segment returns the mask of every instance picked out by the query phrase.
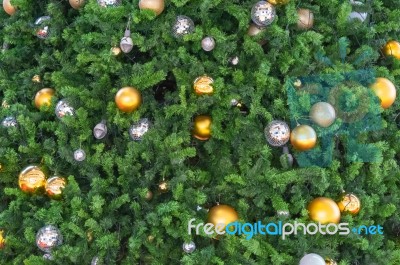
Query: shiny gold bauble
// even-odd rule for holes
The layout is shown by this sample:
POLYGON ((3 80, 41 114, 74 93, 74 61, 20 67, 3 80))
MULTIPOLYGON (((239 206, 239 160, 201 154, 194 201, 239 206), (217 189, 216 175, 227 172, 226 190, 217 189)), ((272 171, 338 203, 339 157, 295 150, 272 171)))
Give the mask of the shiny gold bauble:
POLYGON ((41 82, 41 78, 40 75, 34 75, 32 78, 32 82, 36 83, 40 83, 41 82))
POLYGON ((116 56, 120 55, 122 51, 120 47, 115 46, 111 48, 111 51, 112 55, 116 56))
POLYGON ((274 5, 283 5, 288 3, 290 1, 288 0, 268 0, 268 2, 274 5))
POLYGON ((75 9, 79 9, 85 4, 85 0, 69 0, 70 5, 75 9))
POLYGON ((259 34, 260 33, 265 30, 265 28, 257 26, 256 24, 252 23, 249 27, 247 33, 250 36, 255 36, 259 34))
POLYGON ((225 228, 229 223, 237 221, 239 218, 238 214, 234 208, 230 206, 221 204, 220 204, 211 208, 208 213, 208 217, 207 222, 210 223, 214 224, 214 226, 217 226, 217 224, 220 224, 220 230, 224 230, 225 228))
POLYGON ((211 136, 211 128, 212 120, 210 116, 206 115, 199 115, 194 118, 194 124, 193 128, 192 135, 196 138, 203 141, 208 140, 211 136))
POLYGON ((382 50, 385 55, 388 56, 392 56, 396 58, 396 59, 400 59, 400 44, 398 41, 390 40, 392 41, 388 41, 385 46, 384 46, 382 50))
POLYGON ((122 87, 117 93, 115 97, 115 102, 120 110, 128 113, 133 111, 139 108, 141 104, 142 100, 141 94, 140 93, 136 88, 130 87, 122 87))
POLYGON ((321 197, 314 199, 308 206, 309 215, 310 219, 311 219, 316 222, 320 222, 321 224, 334 223, 339 223, 341 217, 341 213, 339 208, 338 206, 332 199, 324 197, 321 197))
POLYGON ((152 200, 153 196, 153 192, 149 190, 149 192, 148 190, 145 196, 145 199, 148 201, 152 200))
POLYGON ((160 15, 163 11, 165 7, 165 5, 164 0, 140 0, 139 3, 139 7, 142 11, 143 9, 147 10, 151 10, 155 12, 157 14, 155 15, 160 15))
POLYGON ((297 10, 298 16, 298 20, 297 25, 299 29, 304 29, 304 30, 312 28, 314 23, 314 15, 312 11, 308 9, 304 9, 302 8, 297 10))
POLYGON ((332 259, 325 259, 325 261, 326 265, 337 265, 337 262, 332 259))
POLYGON ((147 239, 150 243, 154 241, 155 237, 153 235, 149 235, 147 238, 147 239))
POLYGON ((48 196, 54 198, 60 198, 64 189, 66 184, 66 180, 64 178, 56 176, 53 176, 46 181, 45 189, 48 196))
POLYGON ((168 192, 169 188, 168 182, 167 181, 163 181, 159 183, 158 188, 159 192, 163 193, 168 192))
POLYGON ((11 0, 3 0, 3 7, 6 13, 10 15, 12 15, 16 12, 16 8, 15 7, 11 5, 11 0))
POLYGON ((381 78, 376 78, 376 81, 371 86, 378 98, 380 98, 382 108, 386 109, 390 107, 395 101, 396 97, 396 89, 394 85, 389 79, 380 77, 381 78))
POLYGON ((28 193, 34 193, 38 191, 43 189, 45 186, 46 180, 46 176, 44 172, 38 166, 30 165, 22 170, 19 176, 19 186, 22 191, 28 193))
POLYGON ((34 100, 36 108, 40 109, 43 106, 49 106, 51 105, 51 101, 55 93, 55 91, 51 88, 43 88, 37 92, 34 100))
POLYGON ((293 129, 290 136, 290 141, 291 143, 294 148, 300 151, 305 151, 314 148, 316 144, 317 140, 317 136, 315 131, 311 126, 305 125, 300 125, 293 129))
POLYGON ((354 215, 358 213, 360 211, 361 205, 360 199, 355 195, 350 193, 349 194, 345 194, 339 202, 337 203, 339 208, 341 212, 348 212, 354 215))
POLYGON ((194 90, 197 95, 209 95, 213 93, 214 91, 213 84, 214 80, 212 78, 205 75, 195 79, 193 86, 194 90))
POLYGON ((325 128, 328 127, 334 123, 336 118, 336 112, 333 106, 330 104, 326 102, 319 102, 315 104, 311 107, 310 114, 309 114, 312 121, 316 123, 318 125, 325 128))
POLYGON ((5 247, 5 243, 4 232, 3 230, 0 230, 0 249, 3 249, 5 247))

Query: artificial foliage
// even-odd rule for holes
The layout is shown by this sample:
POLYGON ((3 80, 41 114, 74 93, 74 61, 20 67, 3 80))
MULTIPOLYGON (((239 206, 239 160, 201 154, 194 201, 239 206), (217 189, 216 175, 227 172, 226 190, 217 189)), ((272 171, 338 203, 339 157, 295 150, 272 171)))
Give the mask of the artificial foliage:
MULTIPOLYGON (((96 256, 106 264, 263 264, 286 265, 297 264, 306 253, 314 253, 337 261, 339 265, 400 265, 400 134, 399 101, 384 111, 373 97, 366 108, 376 115, 350 127, 339 123, 325 131, 317 130, 323 136, 326 149, 319 145, 312 156, 304 158, 288 144, 289 152, 296 158, 292 167, 281 158, 282 149, 268 145, 263 130, 271 120, 284 120, 293 127, 297 118, 304 119, 311 105, 305 93, 293 94, 292 81, 302 77, 303 82, 322 75, 335 84, 355 71, 366 71, 360 80, 365 86, 376 77, 385 77, 400 87, 400 60, 383 55, 381 49, 388 40, 399 40, 400 0, 361 0, 362 6, 352 6, 348 0, 291 0, 286 4, 276 6, 276 19, 256 36, 248 36, 252 7, 257 1, 166 0, 164 11, 158 16, 150 10, 140 10, 138 0, 123 0, 119 6, 100 7, 96 0, 89 0, 77 11, 66 1, 38 1, 10 0, 17 10, 12 16, 0 11, 0 40, 4 43, 0 56, 0 119, 12 116, 17 119, 17 127, 0 127, 0 228, 4 230, 5 246, 0 252, 0 264, 89 264, 96 256), (244 235, 217 237, 188 234, 187 223, 196 217, 196 224, 207 220, 207 210, 218 203, 233 206, 242 222, 310 221, 307 210, 308 203, 319 196, 339 201, 344 191, 357 195, 363 205, 358 215, 342 214, 342 221, 354 226, 378 224, 384 227, 384 235, 299 235, 286 237, 257 235, 248 241, 244 235), (61 199, 56 200, 40 194, 25 194, 18 188, 18 175, 27 165, 39 165, 51 175, 65 177, 67 184, 61 199), (36 232, 46 225, 55 225, 63 234, 63 244, 52 251, 53 261, 45 260, 35 241, 36 232), (133 113, 122 113, 113 100, 118 90, 127 86, 135 87, 142 94, 142 105, 133 113), (209 115, 212 119, 210 140, 201 141, 192 136, 193 118, 199 115, 209 115), (179 38, 174 37, 172 28, 178 14, 190 17, 195 24, 194 32, 179 38), (196 95, 192 81, 205 74, 214 80, 212 95, 196 95), (111 48, 119 45, 129 19, 133 48, 130 53, 114 55, 111 48), (297 28, 297 8, 309 8, 314 14, 314 26, 308 30, 297 28), (146 117, 152 124, 140 142, 131 140, 129 127, 146 117), (51 106, 36 107, 33 99, 41 88, 54 88, 55 94, 51 106), (54 113, 55 103, 65 98, 75 109, 75 115, 58 119, 54 113), (48 39, 37 38, 34 22, 40 16, 50 16, 48 39), (103 120, 109 132, 103 139, 95 139, 92 129, 103 120), (208 36, 215 38, 215 48, 208 52, 202 50, 201 41, 208 36), (365 21, 347 19, 354 9, 369 13, 365 21), (195 242, 196 250, 190 254, 182 251, 182 243, 195 242), (87 154, 84 161, 74 160, 74 151, 80 148, 87 154), (247 115, 230 103, 235 99, 247 108, 247 115), (159 192, 159 183, 168 183, 168 189, 159 192), (235 56, 240 60, 236 65, 230 63, 235 56), (35 75, 40 75, 40 82, 31 81, 35 75), (149 200, 148 191, 153 191, 154 197, 149 200), (287 210, 289 215, 276 215, 287 210)), ((361 88, 346 84, 344 88, 348 93, 361 88)), ((363 100, 354 93, 352 100, 363 100)))

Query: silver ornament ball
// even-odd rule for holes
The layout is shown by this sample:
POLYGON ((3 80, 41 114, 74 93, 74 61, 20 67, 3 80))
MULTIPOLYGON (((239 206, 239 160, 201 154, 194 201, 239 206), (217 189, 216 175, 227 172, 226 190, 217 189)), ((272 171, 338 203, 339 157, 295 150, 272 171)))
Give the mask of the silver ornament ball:
POLYGON ((84 150, 82 149, 78 149, 74 151, 74 159, 79 162, 84 161, 86 157, 86 154, 84 150))
POLYGON ((196 247, 195 243, 192 241, 188 243, 185 242, 182 246, 182 248, 184 252, 189 254, 195 251, 196 247))
POLYGON ((49 25, 51 18, 50 16, 41 16, 43 17, 39 17, 34 23, 34 25, 36 29, 36 36, 41 39, 46 39, 49 37, 50 33, 50 29, 49 25))
POLYGON ((276 147, 281 146, 285 144, 289 141, 290 137, 290 129, 287 123, 283 121, 275 120, 271 122, 265 127, 264 132, 266 138, 269 144, 276 147))
POLYGON ((238 65, 239 61, 239 57, 237 56, 235 56, 231 58, 230 57, 229 61, 231 64, 235 66, 236 65, 238 65))
POLYGON ((120 42, 120 46, 121 50, 125 53, 129 53, 133 48, 133 42, 131 38, 131 34, 130 30, 126 30, 123 37, 120 42))
POLYGON ((194 24, 194 23, 191 18, 187 17, 188 16, 178 15, 173 26, 173 35, 177 38, 178 38, 191 33, 193 32, 195 27, 194 24))
POLYGON ((212 37, 206 37, 202 39, 201 45, 203 50, 209 52, 207 51, 212 51, 215 47, 215 39, 212 37))
POLYGON ((52 251, 53 248, 62 244, 63 238, 61 233, 59 229, 56 227, 52 225, 47 225, 43 227, 37 232, 36 239, 36 243, 39 249, 43 251, 48 253, 52 251))
POLYGON ((136 123, 131 126, 129 130, 129 133, 131 137, 134 141, 141 141, 144 135, 149 129, 151 125, 148 119, 146 118, 143 119, 141 119, 136 123))
POLYGON ((2 122, 2 126, 7 128, 12 127, 16 127, 18 124, 16 118, 12 116, 7 116, 9 117, 4 118, 2 122))
POLYGON ((67 100, 63 99, 58 102, 55 109, 56 116, 61 119, 62 118, 66 116, 72 116, 75 114, 75 110, 74 109, 69 103, 67 100))
POLYGON ((274 20, 276 16, 276 14, 275 7, 271 4, 265 1, 259 1, 259 2, 255 4, 252 8, 251 12, 251 16, 252 20, 256 25, 261 26, 267 26, 271 24, 274 20))
POLYGON ((97 0, 98 5, 101 7, 112 7, 121 5, 121 0, 97 0))
POLYGON ((93 132, 95 138, 100 140, 101 139, 102 139, 107 135, 108 129, 106 125, 105 121, 101 121, 103 122, 99 123, 94 127, 93 132))

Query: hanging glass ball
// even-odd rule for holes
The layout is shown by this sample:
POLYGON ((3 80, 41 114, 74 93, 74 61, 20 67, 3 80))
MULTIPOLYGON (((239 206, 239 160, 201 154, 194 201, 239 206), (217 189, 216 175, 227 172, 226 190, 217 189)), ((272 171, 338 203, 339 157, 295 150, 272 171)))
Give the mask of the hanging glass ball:
POLYGON ((36 236, 36 243, 39 249, 40 249, 45 252, 50 253, 53 248, 62 244, 63 238, 61 233, 59 229, 56 227, 52 225, 46 225, 39 230, 36 236))
POLYGON ((74 109, 69 103, 67 100, 63 99, 58 102, 55 109, 56 116, 61 119, 62 118, 66 116, 72 116, 75 114, 75 110, 74 109))
POLYGON ((86 154, 84 150, 80 148, 74 151, 74 159, 79 162, 84 161, 86 157, 86 154))
POLYGON ((215 39, 212 37, 206 37, 202 39, 201 45, 203 50, 209 52, 207 51, 212 51, 215 47, 215 39))
POLYGON ((178 38, 191 33, 194 31, 194 23, 191 18, 187 17, 188 16, 178 15, 173 26, 173 35, 177 38, 178 38))
POLYGON ((95 138, 101 140, 99 139, 103 139, 106 136, 108 131, 105 121, 101 121, 103 122, 99 123, 94 127, 93 132, 95 138))
POLYGON ((143 118, 145 119, 140 119, 137 123, 133 124, 129 130, 129 133, 131 137, 134 141, 140 141, 146 132, 148 131, 151 124, 147 118, 143 118))
POLYGON ((34 25, 36 29, 36 36, 41 39, 46 39, 48 38, 50 34, 50 30, 49 25, 51 18, 50 16, 41 16, 43 17, 39 17, 34 23, 34 25))
POLYGON ((97 0, 98 5, 102 7, 112 7, 121 5, 121 0, 97 0))
POLYGON ((17 122, 16 118, 12 116, 7 116, 9 117, 4 118, 2 122, 2 126, 7 128, 12 127, 16 127, 18 123, 17 122))
POLYGON ((285 144, 289 141, 290 137, 290 129, 287 123, 282 121, 276 120, 274 120, 268 124, 264 131, 265 136, 269 144, 273 146, 281 146, 285 144))
POLYGON ((252 8, 251 12, 251 16, 252 20, 256 25, 261 26, 267 26, 271 24, 274 20, 276 16, 276 14, 275 7, 271 4, 265 1, 259 1, 259 2, 255 4, 252 8))
POLYGON ((189 254, 195 251, 196 247, 195 243, 192 241, 188 243, 184 243, 182 246, 183 251, 189 254))

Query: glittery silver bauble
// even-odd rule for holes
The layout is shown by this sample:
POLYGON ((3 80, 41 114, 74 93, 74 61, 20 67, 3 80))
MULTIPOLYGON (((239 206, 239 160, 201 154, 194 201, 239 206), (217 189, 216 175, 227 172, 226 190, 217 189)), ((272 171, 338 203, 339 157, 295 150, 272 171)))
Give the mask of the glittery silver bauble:
POLYGON ((119 6, 121 4, 121 0, 97 0, 98 5, 102 7, 110 7, 119 6))
POLYGON ((149 120, 146 118, 142 119, 140 119, 137 123, 133 124, 129 130, 129 133, 132 139, 136 141, 140 141, 146 132, 149 130, 150 124, 149 120))
POLYGON ((63 99, 58 102, 55 109, 56 116, 61 119, 62 118, 66 116, 72 116, 75 114, 75 110, 74 109, 69 103, 67 100, 63 99))
POLYGON ((184 243, 182 246, 183 251, 189 254, 195 251, 196 247, 195 243, 192 241, 188 243, 184 243))
POLYGON ((213 37, 207 37, 203 38, 203 39, 201 43, 202 49, 205 51, 212 51, 215 47, 215 41, 213 37))
POLYGON ((231 58, 230 57, 229 61, 231 64, 235 66, 236 65, 239 63, 239 57, 237 56, 235 56, 231 58))
POLYGON ((2 122, 2 126, 5 127, 16 127, 18 123, 17 122, 16 118, 12 116, 7 116, 9 117, 4 118, 2 122))
POLYGON ((91 262, 91 265, 103 265, 103 264, 102 260, 98 257, 97 256, 93 258, 91 262))
POLYGON ((84 150, 82 149, 76 149, 78 150, 74 151, 74 159, 79 162, 84 161, 86 157, 86 154, 84 150))
POLYGON ((173 35, 178 38, 191 33, 194 31, 194 23, 191 18, 187 17, 188 16, 179 15, 176 19, 174 24, 173 27, 173 35))
POLYGON ((266 138, 269 144, 273 146, 281 146, 285 144, 289 141, 290 137, 290 129, 287 123, 282 121, 276 120, 275 120, 268 124, 269 125, 265 128, 264 133, 266 138))
POLYGON ((51 253, 46 253, 43 255, 43 259, 48 260, 53 260, 54 259, 51 253))
POLYGON ((56 227, 52 225, 47 225, 43 227, 37 232, 36 239, 36 243, 39 249, 40 249, 45 252, 46 252, 50 253, 53 248, 62 244, 63 238, 59 229, 56 227))
POLYGON ((106 136, 108 131, 105 121, 101 121, 103 122, 99 123, 94 127, 93 132, 95 138, 98 139, 102 139, 106 136))
POLYGON ((50 16, 41 16, 43 17, 39 17, 34 23, 34 24, 36 31, 36 36, 41 39, 46 39, 49 37, 50 31, 49 25, 51 18, 50 16))
POLYGON ((256 25, 261 26, 266 26, 271 24, 274 20, 276 16, 276 14, 275 7, 271 4, 265 1, 259 1, 259 2, 255 4, 252 8, 251 12, 251 16, 252 20, 256 25))

